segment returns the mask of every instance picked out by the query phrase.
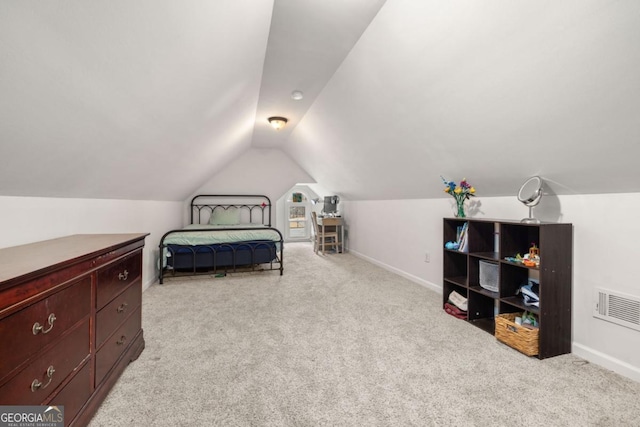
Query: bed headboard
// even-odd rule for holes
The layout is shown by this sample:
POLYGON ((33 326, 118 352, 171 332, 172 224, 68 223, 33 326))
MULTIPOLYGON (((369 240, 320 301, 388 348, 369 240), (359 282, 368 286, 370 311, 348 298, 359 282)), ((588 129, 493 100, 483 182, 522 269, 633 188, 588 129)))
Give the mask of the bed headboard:
POLYGON ((231 207, 237 208, 240 212, 241 218, 243 223, 263 224, 271 228, 271 201, 267 196, 263 195, 196 195, 191 201, 191 215, 190 224, 197 224, 207 223, 212 213, 219 209, 227 210, 231 207))

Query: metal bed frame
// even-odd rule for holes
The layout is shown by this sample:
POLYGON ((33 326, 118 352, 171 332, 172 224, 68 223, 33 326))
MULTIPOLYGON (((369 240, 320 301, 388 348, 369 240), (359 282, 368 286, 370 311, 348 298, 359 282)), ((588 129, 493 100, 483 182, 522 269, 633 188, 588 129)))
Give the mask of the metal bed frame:
MULTIPOLYGON (((278 234, 280 241, 246 241, 192 246, 186 245, 164 244, 165 239, 174 233, 202 232, 206 230, 177 229, 166 232, 160 240, 159 247, 160 264, 159 283, 162 284, 168 269, 162 260, 166 250, 174 257, 179 253, 184 259, 185 253, 190 254, 191 262, 190 271, 181 271, 177 272, 175 268, 171 269, 171 277, 188 275, 211 274, 234 272, 270 271, 277 270, 283 275, 283 246, 284 240, 281 232, 271 226, 271 211, 272 205, 270 199, 264 195, 196 195, 190 202, 190 224, 202 224, 203 214, 206 222, 216 209, 226 210, 233 207, 239 210, 243 218, 248 218, 248 223, 266 225, 265 230, 272 230, 278 234), (221 202, 212 202, 212 200, 224 200, 221 202), (246 203, 241 200, 251 200, 246 203), (202 264, 204 258, 206 263, 202 264)), ((223 228, 228 231, 249 230, 254 228, 238 226, 233 228, 223 228)), ((211 233, 218 231, 212 228, 211 233)))

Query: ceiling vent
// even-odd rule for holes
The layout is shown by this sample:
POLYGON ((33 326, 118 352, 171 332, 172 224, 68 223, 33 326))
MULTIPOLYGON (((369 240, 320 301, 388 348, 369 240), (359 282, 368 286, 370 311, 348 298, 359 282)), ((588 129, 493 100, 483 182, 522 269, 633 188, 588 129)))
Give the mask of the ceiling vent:
POLYGON ((594 317, 598 318, 640 331, 640 298, 605 289, 600 288, 596 290, 595 296, 594 317))

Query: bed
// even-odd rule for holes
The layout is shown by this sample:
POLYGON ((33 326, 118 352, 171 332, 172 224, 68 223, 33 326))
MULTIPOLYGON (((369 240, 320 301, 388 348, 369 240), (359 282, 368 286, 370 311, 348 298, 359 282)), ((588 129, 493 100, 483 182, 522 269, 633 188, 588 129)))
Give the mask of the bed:
POLYGON ((271 226, 271 200, 265 195, 197 195, 190 202, 190 224, 182 229, 169 231, 162 236, 159 246, 160 262, 159 282, 161 285, 166 277, 203 274, 216 275, 225 275, 230 272, 279 271, 283 275, 283 237, 280 231, 271 226))

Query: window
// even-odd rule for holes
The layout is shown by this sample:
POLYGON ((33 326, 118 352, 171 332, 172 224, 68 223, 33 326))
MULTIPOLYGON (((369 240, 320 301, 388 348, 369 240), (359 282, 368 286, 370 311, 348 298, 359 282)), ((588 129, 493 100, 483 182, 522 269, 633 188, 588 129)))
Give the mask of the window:
POLYGON ((309 200, 304 193, 298 192, 293 192, 287 200, 287 218, 288 222, 286 226, 286 237, 291 240, 308 240, 310 237, 309 209, 310 205, 309 200))

